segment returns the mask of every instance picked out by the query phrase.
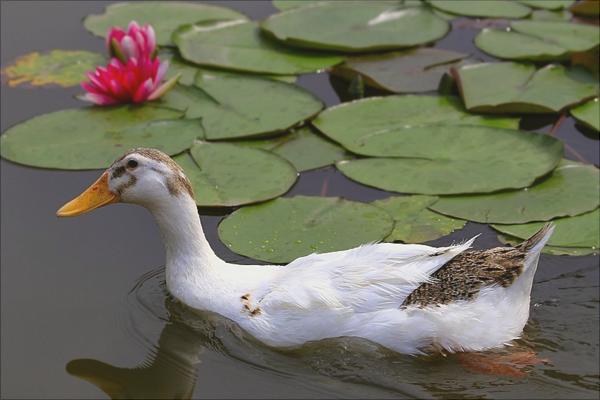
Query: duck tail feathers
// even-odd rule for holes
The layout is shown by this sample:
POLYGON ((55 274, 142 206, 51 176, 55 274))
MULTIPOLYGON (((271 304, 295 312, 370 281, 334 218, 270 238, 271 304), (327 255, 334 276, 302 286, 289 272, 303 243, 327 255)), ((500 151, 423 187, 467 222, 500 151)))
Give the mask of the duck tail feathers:
POLYGON ((555 229, 555 225, 551 223, 546 223, 542 228, 528 239, 523 242, 519 246, 526 254, 526 265, 531 263, 527 261, 532 261, 537 260, 543 248, 546 244, 550 238, 555 229))

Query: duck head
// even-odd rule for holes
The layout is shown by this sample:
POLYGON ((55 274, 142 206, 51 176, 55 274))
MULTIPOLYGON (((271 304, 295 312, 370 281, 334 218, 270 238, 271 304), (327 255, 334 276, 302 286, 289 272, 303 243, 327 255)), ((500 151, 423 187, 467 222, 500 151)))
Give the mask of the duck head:
POLYGON ((170 202, 174 198, 182 195, 194 198, 192 187, 180 166, 164 153, 156 149, 138 148, 129 151, 123 156, 114 162, 91 186, 78 196, 61 207, 57 212, 57 216, 62 217, 76 216, 106 205, 118 202, 138 204, 147 208, 158 208, 162 205, 170 202))

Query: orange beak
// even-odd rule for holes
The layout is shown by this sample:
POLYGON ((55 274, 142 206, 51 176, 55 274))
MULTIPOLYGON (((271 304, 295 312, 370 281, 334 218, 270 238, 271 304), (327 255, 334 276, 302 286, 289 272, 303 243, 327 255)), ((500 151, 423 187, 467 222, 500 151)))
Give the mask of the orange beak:
POLYGON ((64 205, 57 211, 56 215, 60 217, 67 217, 80 215, 100 207, 119 201, 119 196, 110 191, 108 185, 108 172, 104 172, 101 177, 82 193, 78 196, 64 205))

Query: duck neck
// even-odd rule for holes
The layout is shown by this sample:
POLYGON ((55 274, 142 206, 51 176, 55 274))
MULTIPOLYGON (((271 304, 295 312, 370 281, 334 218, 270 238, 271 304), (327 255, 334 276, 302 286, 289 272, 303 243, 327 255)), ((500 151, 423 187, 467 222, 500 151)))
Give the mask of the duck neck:
POLYGON ((177 291, 186 282, 197 282, 203 285, 210 285, 211 281, 215 274, 214 268, 223 261, 217 257, 206 238, 203 231, 195 202, 191 197, 185 193, 149 208, 155 218, 158 225, 165 245, 166 255, 166 269, 167 287, 177 298, 177 291))

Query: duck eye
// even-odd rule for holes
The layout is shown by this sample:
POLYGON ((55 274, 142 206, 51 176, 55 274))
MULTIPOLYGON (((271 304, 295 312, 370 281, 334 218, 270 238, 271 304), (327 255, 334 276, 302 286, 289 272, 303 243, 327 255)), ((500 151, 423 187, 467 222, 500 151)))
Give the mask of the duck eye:
POLYGON ((133 169, 137 167, 138 166, 138 162, 136 160, 130 159, 127 163, 127 167, 131 169, 133 169))

